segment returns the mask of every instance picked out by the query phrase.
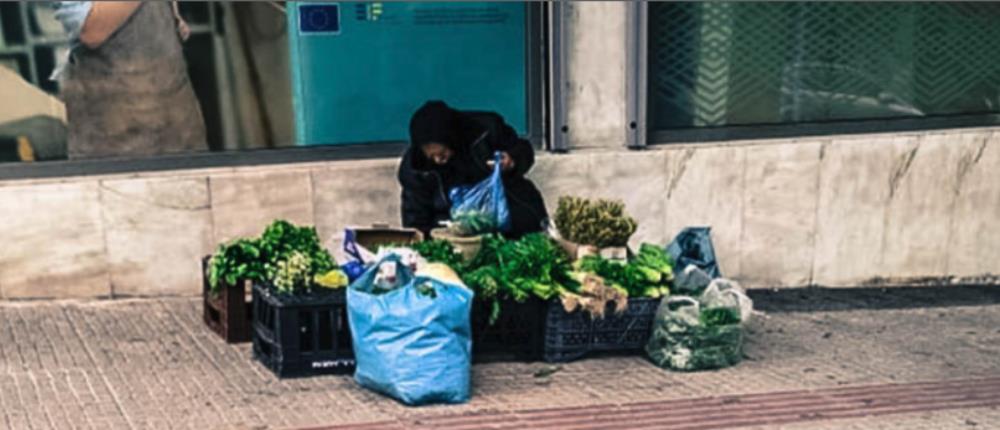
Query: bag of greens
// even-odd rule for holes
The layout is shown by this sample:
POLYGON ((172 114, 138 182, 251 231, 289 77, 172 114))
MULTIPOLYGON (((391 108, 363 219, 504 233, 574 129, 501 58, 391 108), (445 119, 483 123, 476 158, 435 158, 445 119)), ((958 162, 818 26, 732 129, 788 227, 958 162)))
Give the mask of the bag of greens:
POLYGON ((652 334, 646 348, 649 358, 659 367, 682 371, 691 371, 717 369, 733 366, 743 359, 743 323, 747 321, 752 311, 752 303, 733 281, 715 280, 698 299, 686 296, 672 296, 662 302, 655 318, 652 334))
POLYGON ((476 236, 482 234, 511 231, 511 220, 501 172, 501 154, 496 152, 494 162, 494 170, 492 175, 481 182, 470 186, 462 186, 451 189, 449 197, 452 203, 450 228, 453 233, 459 236, 476 236))

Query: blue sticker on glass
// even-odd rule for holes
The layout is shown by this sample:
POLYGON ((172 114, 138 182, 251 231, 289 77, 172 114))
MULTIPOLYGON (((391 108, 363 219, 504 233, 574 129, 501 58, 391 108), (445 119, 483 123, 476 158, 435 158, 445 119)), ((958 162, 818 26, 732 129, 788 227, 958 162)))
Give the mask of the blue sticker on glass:
POLYGON ((339 4, 309 4, 307 5, 299 5, 299 30, 300 34, 340 34, 340 9, 339 4))

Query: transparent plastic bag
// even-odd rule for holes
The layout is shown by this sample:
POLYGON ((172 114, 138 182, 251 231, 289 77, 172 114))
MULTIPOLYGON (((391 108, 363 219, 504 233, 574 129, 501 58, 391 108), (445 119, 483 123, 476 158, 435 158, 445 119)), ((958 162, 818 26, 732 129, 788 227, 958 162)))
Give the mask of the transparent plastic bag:
POLYGON ((732 366, 742 361, 743 351, 743 330, 739 308, 723 306, 713 307, 704 305, 698 300, 685 296, 672 296, 662 302, 655 318, 652 333, 646 348, 649 358, 657 365, 663 368, 684 371, 719 369, 732 366))
POLYGON ((460 236, 472 236, 496 232, 507 232, 512 227, 501 172, 501 153, 497 152, 494 159, 494 170, 490 177, 479 183, 468 187, 456 187, 449 192, 452 205, 450 227, 451 232, 460 236))

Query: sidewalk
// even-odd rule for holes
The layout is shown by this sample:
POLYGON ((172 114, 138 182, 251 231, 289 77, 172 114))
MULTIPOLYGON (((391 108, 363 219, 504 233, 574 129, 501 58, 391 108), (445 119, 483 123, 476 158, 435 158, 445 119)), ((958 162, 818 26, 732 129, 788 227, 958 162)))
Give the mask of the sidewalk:
MULTIPOLYGON (((737 367, 716 372, 672 373, 650 365, 642 356, 591 359, 555 367, 541 363, 501 363, 476 365, 474 399, 465 406, 408 408, 355 386, 349 377, 330 376, 279 381, 250 357, 249 345, 226 345, 200 323, 200 302, 195 299, 129 300, 116 302, 29 302, 0 304, 0 428, 287 428, 379 423, 374 427, 535 427, 533 418, 556 415, 570 418, 549 422, 554 429, 589 423, 597 427, 638 427, 643 422, 664 429, 669 420, 690 420, 681 416, 685 399, 715 398, 719 408, 706 408, 704 415, 721 414, 734 408, 733 403, 758 404, 754 401, 788 409, 788 399, 821 399, 799 403, 827 407, 833 388, 856 395, 843 419, 826 419, 838 415, 806 411, 790 414, 791 422, 750 421, 749 428, 840 429, 1000 428, 1000 290, 955 288, 944 298, 920 291, 900 299, 860 291, 851 294, 817 295, 806 292, 753 294, 765 312, 749 326, 746 361, 737 367), (889 414, 866 417, 864 409, 882 407, 889 414), (629 417, 646 412, 648 421, 632 421, 629 417), (654 414, 671 413, 682 418, 656 418, 654 414), (880 385, 928 382, 926 386, 880 385), (603 426, 595 418, 616 416, 603 426), (924 396, 910 401, 903 394, 924 396)), ((703 428, 719 428, 720 421, 707 422, 703 428)))

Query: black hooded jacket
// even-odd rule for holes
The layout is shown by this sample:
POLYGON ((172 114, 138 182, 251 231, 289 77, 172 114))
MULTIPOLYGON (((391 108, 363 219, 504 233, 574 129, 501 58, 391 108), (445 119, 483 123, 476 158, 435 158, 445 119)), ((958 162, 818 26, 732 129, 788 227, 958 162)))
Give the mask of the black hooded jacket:
POLYGON ((407 227, 417 228, 426 234, 450 217, 449 190, 458 185, 472 185, 485 179, 493 172, 486 162, 492 159, 495 151, 506 151, 514 161, 514 170, 504 173, 504 184, 512 221, 512 230, 508 235, 512 237, 543 230, 548 217, 542 197, 536 187, 524 176, 534 164, 534 152, 530 143, 519 137, 500 115, 490 112, 465 112, 452 109, 442 102, 427 102, 413 115, 410 126, 411 143, 402 157, 397 176, 402 187, 402 224, 407 227), (419 146, 430 141, 448 146, 455 154, 446 166, 437 166, 423 154, 419 146))

